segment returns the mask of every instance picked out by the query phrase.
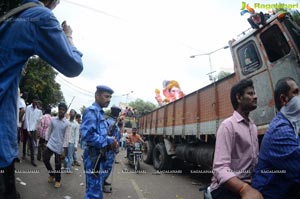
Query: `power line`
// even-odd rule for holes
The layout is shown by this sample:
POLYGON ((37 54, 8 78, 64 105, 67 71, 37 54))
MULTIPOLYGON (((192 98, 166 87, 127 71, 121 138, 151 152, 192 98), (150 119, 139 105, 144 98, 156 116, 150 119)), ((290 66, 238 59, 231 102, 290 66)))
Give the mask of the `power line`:
POLYGON ((80 7, 96 12, 107 16, 112 17, 116 19, 124 21, 125 20, 117 16, 113 15, 101 10, 93 8, 88 6, 73 2, 74 1, 65 0, 63 1, 80 7))
POLYGON ((69 84, 80 90, 89 94, 93 94, 94 93, 90 91, 82 88, 76 85, 75 85, 71 82, 65 79, 59 74, 56 76, 58 76, 63 80, 69 84))
MULTIPOLYGON (((59 74, 56 76, 60 78, 60 83, 68 87, 77 92, 86 96, 93 97, 94 97, 94 93, 88 90, 82 88, 76 85, 75 85, 69 81, 65 79, 59 74), (61 81, 62 80, 64 81, 61 81)), ((123 97, 125 96, 123 95, 113 95, 112 98, 123 97)))
MULTIPOLYGON (((127 21, 126 20, 122 18, 106 12, 101 10, 97 9, 81 4, 68 0, 64 0, 64 2, 75 5, 76 6, 90 10, 107 16, 123 21, 127 21)), ((183 42, 179 42, 179 44, 189 49, 196 50, 194 51, 202 52, 202 51, 195 48, 191 46, 186 44, 183 42)))
POLYGON ((70 88, 75 91, 80 93, 84 95, 87 95, 91 97, 95 97, 94 96, 92 92, 81 88, 66 80, 59 75, 56 76, 59 77, 62 81, 63 79, 63 83, 61 80, 61 84, 62 83, 70 88))

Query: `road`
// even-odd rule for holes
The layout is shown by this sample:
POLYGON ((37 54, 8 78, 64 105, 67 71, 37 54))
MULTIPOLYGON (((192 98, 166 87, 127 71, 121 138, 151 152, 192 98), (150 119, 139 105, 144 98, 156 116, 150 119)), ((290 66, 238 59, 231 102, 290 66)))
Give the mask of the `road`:
MULTIPOLYGON (((199 187, 203 186, 203 184, 208 183, 210 178, 210 174, 199 174, 202 172, 197 168, 184 167, 186 168, 161 172, 156 172, 151 165, 149 165, 142 163, 140 173, 136 174, 131 166, 129 166, 125 157, 127 151, 122 151, 118 154, 116 159, 119 163, 115 164, 113 172, 108 180, 112 182, 112 193, 104 193, 104 199, 197 199, 203 198, 203 193, 199 191, 199 187)), ((16 163, 16 175, 17 189, 20 193, 22 199, 39 199, 43 198, 52 199, 81 199, 84 197, 85 189, 85 177, 82 166, 73 168, 73 174, 62 173, 62 186, 58 189, 54 188, 53 185, 47 182, 48 175, 43 162, 37 162, 38 166, 34 167, 30 164, 29 155, 28 158, 20 163, 16 163)), ((77 156, 80 157, 83 151, 79 150, 77 156)))

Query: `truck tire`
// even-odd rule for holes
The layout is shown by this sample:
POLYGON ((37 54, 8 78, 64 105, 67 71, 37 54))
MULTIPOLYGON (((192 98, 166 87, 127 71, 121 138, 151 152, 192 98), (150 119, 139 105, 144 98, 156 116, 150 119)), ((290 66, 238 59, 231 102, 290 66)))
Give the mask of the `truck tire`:
POLYGON ((145 141, 143 149, 143 161, 148 164, 151 164, 153 160, 153 143, 151 141, 147 140, 148 141, 145 141))
POLYGON ((170 168, 171 164, 171 159, 168 154, 167 155, 166 149, 163 143, 159 143, 154 147, 153 154, 153 165, 155 169, 160 171, 161 170, 165 170, 170 168))

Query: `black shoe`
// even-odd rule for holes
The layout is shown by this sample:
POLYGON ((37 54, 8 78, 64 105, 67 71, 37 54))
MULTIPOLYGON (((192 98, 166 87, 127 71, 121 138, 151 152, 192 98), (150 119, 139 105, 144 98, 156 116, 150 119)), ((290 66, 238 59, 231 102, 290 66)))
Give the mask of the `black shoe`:
POLYGON ((19 158, 16 158, 15 161, 16 162, 20 163, 21 162, 19 158))
POLYGON ((74 161, 72 165, 73 166, 81 166, 81 165, 78 161, 74 161))
POLYGON ((37 166, 33 160, 31 163, 34 167, 38 167, 37 166))
POLYGON ((103 190, 104 193, 112 193, 112 191, 111 187, 108 188, 104 187, 103 190))
POLYGON ((112 184, 106 181, 104 181, 104 186, 109 185, 110 185, 112 184))
POLYGON ((19 192, 17 190, 16 196, 17 194, 17 199, 21 199, 21 196, 19 192))
POLYGON ((115 164, 119 164, 121 162, 115 161, 115 164))

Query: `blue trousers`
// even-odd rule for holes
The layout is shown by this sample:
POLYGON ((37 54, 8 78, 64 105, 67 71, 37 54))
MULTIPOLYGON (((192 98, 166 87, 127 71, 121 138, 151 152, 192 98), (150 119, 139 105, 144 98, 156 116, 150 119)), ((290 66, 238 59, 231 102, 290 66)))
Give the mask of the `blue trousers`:
POLYGON ((106 152, 106 161, 104 163, 104 181, 107 180, 107 179, 109 176, 112 170, 113 164, 115 160, 115 152, 112 150, 108 150, 110 151, 106 152))
POLYGON ((96 176, 92 173, 93 169, 93 165, 92 158, 97 158, 94 156, 95 157, 90 157, 88 151, 88 147, 87 147, 84 152, 84 167, 86 178, 86 192, 84 198, 85 199, 103 199, 103 190, 104 170, 104 162, 102 162, 100 163, 99 174, 100 175, 96 176))

